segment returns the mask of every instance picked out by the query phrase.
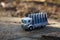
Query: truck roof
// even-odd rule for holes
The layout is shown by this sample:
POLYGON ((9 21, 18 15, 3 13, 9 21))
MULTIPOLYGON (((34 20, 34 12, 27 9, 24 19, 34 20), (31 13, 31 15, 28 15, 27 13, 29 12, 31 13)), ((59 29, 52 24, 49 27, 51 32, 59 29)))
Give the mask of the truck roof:
POLYGON ((23 18, 21 19, 23 20, 31 20, 33 18, 25 17, 23 18))

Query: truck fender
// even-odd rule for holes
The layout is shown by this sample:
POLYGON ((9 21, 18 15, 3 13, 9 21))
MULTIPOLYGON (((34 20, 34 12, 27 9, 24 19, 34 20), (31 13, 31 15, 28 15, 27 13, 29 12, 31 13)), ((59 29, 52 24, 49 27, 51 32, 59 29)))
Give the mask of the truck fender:
POLYGON ((31 25, 27 26, 30 27, 34 27, 31 25))

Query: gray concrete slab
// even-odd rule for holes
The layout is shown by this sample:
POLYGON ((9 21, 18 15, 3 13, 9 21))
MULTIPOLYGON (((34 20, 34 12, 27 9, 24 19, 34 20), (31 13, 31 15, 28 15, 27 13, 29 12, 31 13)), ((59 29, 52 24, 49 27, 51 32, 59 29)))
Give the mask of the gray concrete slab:
MULTIPOLYGON (((42 35, 47 34, 47 33, 51 33, 51 32, 60 32, 60 27, 59 27, 60 25, 59 24, 56 24, 56 25, 58 25, 58 26, 53 26, 51 25, 51 26, 48 26, 44 28, 41 28, 41 29, 36 29, 32 31, 25 31, 21 28, 21 26, 18 24, 15 25, 15 24, 10 24, 10 23, 0 23, 0 40, 24 40, 25 39, 25 40, 28 40, 29 39, 29 40, 37 40, 40 39, 42 35)), ((55 25, 55 24, 54 25, 55 25)))

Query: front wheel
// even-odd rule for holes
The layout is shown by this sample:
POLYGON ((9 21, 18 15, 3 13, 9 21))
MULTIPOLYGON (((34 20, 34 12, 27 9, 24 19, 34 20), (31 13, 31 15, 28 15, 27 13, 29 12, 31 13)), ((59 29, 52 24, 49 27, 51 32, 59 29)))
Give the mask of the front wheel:
POLYGON ((29 26, 29 30, 32 31, 33 29, 32 25, 30 28, 29 26))

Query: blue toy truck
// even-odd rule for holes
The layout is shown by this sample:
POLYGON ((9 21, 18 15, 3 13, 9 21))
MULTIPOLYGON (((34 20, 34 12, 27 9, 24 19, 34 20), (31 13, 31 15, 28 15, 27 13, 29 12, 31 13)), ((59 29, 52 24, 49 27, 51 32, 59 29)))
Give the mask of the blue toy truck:
POLYGON ((41 27, 45 27, 48 23, 47 17, 47 13, 41 12, 37 13, 33 13, 27 15, 29 16, 27 17, 22 18, 21 23, 21 27, 25 30, 32 30, 38 27, 41 28, 41 27))

